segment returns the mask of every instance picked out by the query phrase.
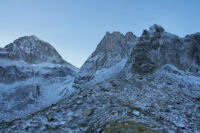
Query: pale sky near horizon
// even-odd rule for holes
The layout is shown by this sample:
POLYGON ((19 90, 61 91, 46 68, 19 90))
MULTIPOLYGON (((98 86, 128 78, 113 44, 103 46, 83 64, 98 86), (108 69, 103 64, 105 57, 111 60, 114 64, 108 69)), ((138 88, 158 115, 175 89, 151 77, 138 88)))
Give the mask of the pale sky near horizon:
POLYGON ((111 32, 115 31, 119 31, 125 34, 126 32, 131 31, 136 35, 140 36, 143 30, 148 28, 155 23, 164 27, 166 31, 182 37, 189 34, 200 32, 200 0, 0 0, 0 47, 3 47, 20 37, 28 35, 35 35, 41 39, 48 42, 53 45, 65 60, 78 67, 80 67, 88 57, 92 53, 107 31, 111 32))

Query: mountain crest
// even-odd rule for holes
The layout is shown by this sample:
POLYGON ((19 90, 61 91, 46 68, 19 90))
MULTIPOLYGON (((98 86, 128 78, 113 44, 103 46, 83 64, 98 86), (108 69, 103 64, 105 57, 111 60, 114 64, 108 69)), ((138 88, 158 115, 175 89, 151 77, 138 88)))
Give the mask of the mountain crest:
POLYGON ((149 30, 147 30, 145 29, 142 34, 141 38, 144 38, 149 39, 149 37, 153 37, 157 36, 158 37, 163 33, 165 33, 165 30, 162 26, 155 24, 151 26, 150 26, 149 30))
POLYGON ((39 41, 40 40, 37 36, 33 35, 29 35, 31 36, 24 36, 19 38, 13 41, 15 42, 13 43, 17 43, 24 40, 27 40, 32 41, 30 40, 35 41, 39 41))
POLYGON ((165 31, 165 30, 162 26, 155 24, 153 25, 149 28, 149 32, 150 31, 154 33, 157 32, 161 32, 160 33, 165 31))
POLYGON ((188 70, 192 72, 199 72, 200 68, 199 66, 200 54, 199 55, 200 47, 200 40, 199 33, 189 35, 184 38, 180 38, 177 36, 164 31, 166 30, 160 25, 155 24, 148 29, 150 30, 144 30, 142 36, 138 38, 131 32, 129 32, 124 35, 119 32, 115 32, 111 33, 107 32, 97 47, 95 51, 89 59, 85 62, 80 71, 75 81, 83 83, 87 82, 96 78, 102 77, 107 78, 105 77, 121 76, 125 73, 133 73, 144 74, 151 73, 155 71, 161 67, 167 64, 171 64, 182 70, 188 70), (103 72, 105 74, 102 76, 103 72))
POLYGON ((95 51, 90 55, 88 59, 81 68, 80 72, 79 73, 76 77, 75 79, 75 83, 79 84, 83 84, 89 81, 94 82, 96 81, 94 80, 99 80, 99 81, 103 79, 103 77, 108 78, 112 76, 116 76, 116 73, 117 75, 119 71, 121 71, 124 66, 133 46, 132 42, 133 43, 137 38, 132 32, 129 32, 124 35, 123 34, 119 32, 115 32, 111 33, 107 32, 106 34, 98 45, 95 51), (100 71, 103 69, 110 69, 103 72, 100 71), (106 75, 107 72, 108 76, 104 77, 104 73, 106 75))
POLYGON ((7 58, 14 60, 22 60, 31 64, 35 64, 39 63, 46 62, 58 64, 66 63, 55 49, 54 47, 53 47, 48 43, 39 39, 39 38, 33 35, 31 36, 26 36, 22 37, 7 45, 3 48, 0 51, 0 57, 7 58))

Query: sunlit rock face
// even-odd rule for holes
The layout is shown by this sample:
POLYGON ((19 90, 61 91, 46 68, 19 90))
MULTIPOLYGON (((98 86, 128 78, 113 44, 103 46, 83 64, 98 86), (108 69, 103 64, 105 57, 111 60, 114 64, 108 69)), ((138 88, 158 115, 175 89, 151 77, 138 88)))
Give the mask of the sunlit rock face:
POLYGON ((87 60, 83 65, 78 75, 76 76, 75 83, 80 85, 83 84, 87 83, 91 81, 90 83, 97 81, 105 80, 106 79, 113 76, 117 76, 126 63, 127 59, 130 54, 135 41, 137 40, 137 37, 131 32, 126 33, 126 35, 121 34, 120 32, 116 32, 110 33, 107 32, 103 39, 102 40, 98 45, 95 51, 91 54, 87 60))

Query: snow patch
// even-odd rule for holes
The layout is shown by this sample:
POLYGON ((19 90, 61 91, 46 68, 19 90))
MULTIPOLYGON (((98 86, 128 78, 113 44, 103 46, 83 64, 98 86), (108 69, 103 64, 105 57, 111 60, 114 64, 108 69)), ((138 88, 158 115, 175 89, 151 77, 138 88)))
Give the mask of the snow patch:
POLYGON ((116 75, 117 74, 123 69, 127 61, 127 59, 122 59, 121 61, 117 63, 113 66, 109 68, 102 68, 101 70, 97 70, 94 75, 94 78, 88 83, 95 83, 100 82, 109 78, 116 75))

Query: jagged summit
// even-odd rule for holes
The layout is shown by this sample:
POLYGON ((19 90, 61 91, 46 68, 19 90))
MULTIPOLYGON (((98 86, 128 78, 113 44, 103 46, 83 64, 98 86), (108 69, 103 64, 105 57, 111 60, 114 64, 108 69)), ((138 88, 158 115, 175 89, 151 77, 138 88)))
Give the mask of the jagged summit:
POLYGON ((0 57, 7 58, 14 60, 22 60, 28 63, 35 64, 45 62, 53 63, 57 64, 61 64, 65 63, 65 62, 56 50, 48 43, 39 39, 39 38, 33 35, 29 36, 27 36, 21 37, 13 42, 5 46, 4 48, 0 49, 0 57))
POLYGON ((93 55, 89 57, 93 57, 96 56, 99 52, 104 54, 102 55, 104 56, 108 56, 110 52, 111 53, 115 53, 122 57, 127 56, 129 50, 130 50, 129 48, 131 47, 131 43, 132 43, 138 38, 131 32, 127 32, 125 35, 119 32, 116 31, 111 33, 107 32, 106 33, 105 35, 98 45, 96 49, 92 54, 93 55))
POLYGON ((150 26, 149 30, 145 29, 145 31, 144 29, 142 35, 143 36, 139 37, 145 39, 143 38, 148 39, 150 38, 148 37, 159 37, 165 34, 166 33, 167 33, 163 27, 159 25, 155 24, 151 26, 150 26))
POLYGON ((121 32, 106 33, 102 40, 98 45, 94 53, 88 59, 84 64, 76 78, 75 82, 81 84, 96 79, 94 78, 105 77, 99 79, 104 79, 108 77, 114 77, 128 73, 132 72, 133 73, 146 74, 153 71, 158 69, 166 64, 171 64, 177 67, 182 70, 187 70, 191 72, 199 72, 200 50, 200 34, 198 33, 186 36, 185 38, 180 38, 177 36, 166 32, 164 28, 160 25, 154 24, 148 30, 144 30, 142 36, 137 37, 131 32, 127 32, 124 36, 121 32))
POLYGON ((19 38, 15 40, 14 39, 14 43, 18 43, 19 41, 26 40, 33 40, 37 41, 38 40, 42 40, 40 39, 36 36, 35 35, 31 35, 29 36, 24 36, 19 38))
POLYGON ((124 40, 125 42, 124 35, 119 32, 115 32, 111 33, 107 32, 105 36, 103 38, 99 45, 98 44, 97 48, 94 53, 94 55, 96 51, 97 52, 101 50, 104 51, 110 51, 114 49, 122 44, 123 46, 124 40))
POLYGON ((165 30, 162 26, 155 24, 151 26, 150 25, 149 31, 154 32, 164 32, 165 30))
POLYGON ((119 48, 122 48, 126 46, 123 46, 127 44, 126 43, 130 41, 135 41, 133 40, 137 37, 131 32, 127 32, 126 35, 121 34, 123 33, 117 32, 116 31, 111 33, 107 32, 106 34, 103 38, 102 40, 97 47, 96 51, 103 50, 105 51, 106 50, 110 51, 111 50, 119 48))
POLYGON ((155 71, 155 70, 160 68, 162 66, 167 64, 171 64, 175 66, 179 69, 182 70, 186 70, 191 72, 198 73, 200 69, 199 63, 200 61, 200 34, 196 33, 196 34, 189 35, 184 38, 179 38, 178 36, 165 32, 164 28, 161 28, 163 27, 156 25, 152 25, 154 26, 151 26, 149 31, 148 31, 140 37, 140 40, 138 41, 129 57, 128 61, 126 65, 130 68, 132 72, 137 73, 144 74, 155 71))
POLYGON ((106 34, 100 42, 95 50, 81 68, 81 69, 78 75, 76 76, 75 83, 82 84, 83 84, 91 80, 93 80, 92 82, 96 80, 100 81, 101 80, 105 78, 108 78, 111 76, 116 76, 116 75, 124 66, 134 44, 132 43, 138 38, 131 32, 129 32, 124 35, 123 34, 119 32, 115 32, 111 33, 107 32, 106 34), (105 68, 110 68, 109 70, 105 72, 101 71, 101 70, 105 68), (105 77, 105 75, 108 75, 108 77, 105 77), (105 74, 108 73, 110 74, 105 74))
POLYGON ((125 39, 130 42, 132 42, 136 39, 136 35, 135 35, 131 32, 127 32, 125 35, 125 39))

